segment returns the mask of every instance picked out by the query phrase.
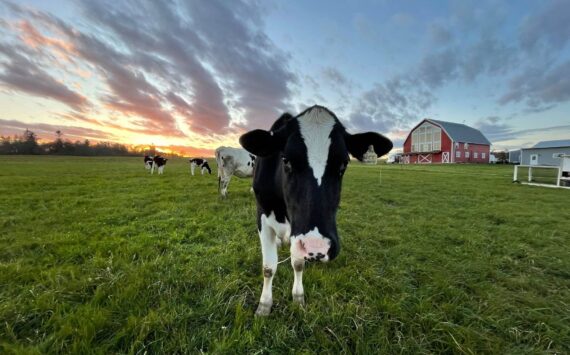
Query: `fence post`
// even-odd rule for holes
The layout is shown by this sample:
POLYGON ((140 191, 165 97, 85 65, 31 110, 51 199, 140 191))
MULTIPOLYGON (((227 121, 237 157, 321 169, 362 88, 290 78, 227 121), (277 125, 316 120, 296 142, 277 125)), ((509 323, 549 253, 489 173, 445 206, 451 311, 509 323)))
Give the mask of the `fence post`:
POLYGON ((517 182, 518 180, 518 165, 515 165, 514 167, 514 171, 513 182, 517 182))
POLYGON ((529 166, 528 171, 528 182, 532 182, 532 168, 533 167, 529 166))

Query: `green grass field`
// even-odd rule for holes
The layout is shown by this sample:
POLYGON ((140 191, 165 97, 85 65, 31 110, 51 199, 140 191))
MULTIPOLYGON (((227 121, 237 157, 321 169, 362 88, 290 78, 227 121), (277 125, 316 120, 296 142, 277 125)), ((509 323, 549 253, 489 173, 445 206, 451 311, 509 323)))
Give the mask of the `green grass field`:
MULTIPOLYGON (((345 178, 338 223, 343 248, 338 258, 329 264, 308 265, 304 277, 306 308, 291 303, 293 273, 289 261, 280 265, 274 283, 274 308, 268 319, 253 317, 262 286, 261 257, 255 221, 255 200, 249 192, 250 180, 233 179, 228 200, 218 199, 216 175, 190 177, 186 161, 170 160, 163 176, 149 176, 140 158, 8 157, 0 157, 0 353, 294 353, 454 353, 473 354, 570 353, 570 191, 511 184, 512 166, 367 166, 351 163, 345 178)), ((280 251, 280 259, 287 258, 287 248, 280 251)))

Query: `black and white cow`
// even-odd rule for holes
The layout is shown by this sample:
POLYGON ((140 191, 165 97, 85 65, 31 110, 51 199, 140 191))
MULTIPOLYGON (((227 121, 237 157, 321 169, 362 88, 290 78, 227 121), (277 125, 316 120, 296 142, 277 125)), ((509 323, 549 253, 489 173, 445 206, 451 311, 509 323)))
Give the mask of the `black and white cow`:
POLYGON ((256 315, 269 315, 272 305, 272 283, 278 263, 278 245, 290 242, 291 263, 294 270, 294 280, 292 292, 294 302, 304 304, 304 294, 302 275, 306 261, 317 261, 324 262, 332 260, 340 253, 340 243, 336 225, 336 215, 340 200, 343 175, 350 160, 349 153, 360 160, 372 144, 379 157, 392 150, 392 141, 377 133, 349 134, 334 114, 323 106, 313 106, 295 117, 285 113, 274 123, 270 131, 255 130, 240 136, 240 143, 248 151, 257 156, 253 185, 257 203, 257 222, 262 251, 264 283, 256 315))
POLYGON ((234 175, 241 178, 253 177, 253 170, 255 162, 255 156, 240 148, 226 147, 223 146, 216 149, 215 154, 218 167, 218 187, 219 191, 223 197, 227 197, 227 190, 232 176, 234 175))
POLYGON ((168 159, 165 158, 158 155, 153 158, 153 163, 151 169, 151 174, 155 173, 154 172, 155 167, 157 168, 158 172, 158 174, 163 174, 164 168, 168 159))
POLYGON ((211 169, 206 159, 197 158, 193 158, 189 160, 190 164, 190 167, 192 176, 194 176, 195 169, 197 166, 200 167, 202 176, 207 171, 210 175, 211 173, 211 169))
POLYGON ((148 170, 150 170, 152 168, 153 160, 153 156, 145 155, 144 158, 145 169, 148 170))

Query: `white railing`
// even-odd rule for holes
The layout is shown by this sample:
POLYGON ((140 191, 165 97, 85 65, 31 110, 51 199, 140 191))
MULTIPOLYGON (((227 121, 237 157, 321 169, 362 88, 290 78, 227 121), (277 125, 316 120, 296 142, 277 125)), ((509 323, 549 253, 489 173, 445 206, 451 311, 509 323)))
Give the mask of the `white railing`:
POLYGON ((555 166, 533 165, 515 165, 514 168, 513 182, 519 182, 518 177, 518 171, 519 167, 528 168, 528 183, 523 184, 539 186, 554 187, 570 188, 565 186, 561 186, 561 180, 570 180, 570 178, 564 177, 562 175, 562 166, 555 166), (532 183, 533 176, 532 171, 533 168, 550 169, 557 169, 556 185, 543 184, 537 183, 532 183))

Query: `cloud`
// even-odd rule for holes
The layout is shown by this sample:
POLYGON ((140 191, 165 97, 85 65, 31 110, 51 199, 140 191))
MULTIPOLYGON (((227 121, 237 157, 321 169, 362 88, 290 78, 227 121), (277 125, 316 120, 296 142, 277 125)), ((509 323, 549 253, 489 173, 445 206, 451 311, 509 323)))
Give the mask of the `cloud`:
POLYGON ((438 88, 447 82, 455 78, 457 74, 460 63, 460 59, 455 49, 447 49, 426 55, 421 61, 417 70, 417 78, 426 85, 431 88, 438 88))
POLYGON ((532 51, 545 48, 552 49, 563 48, 570 39, 570 21, 568 21, 568 15, 570 12, 570 2, 565 0, 555 0, 553 1, 545 2, 546 6, 542 10, 535 14, 530 15, 521 25, 519 31, 519 39, 521 47, 527 51, 532 51))
POLYGON ((344 87, 351 85, 345 75, 341 73, 338 69, 331 67, 327 67, 322 70, 322 74, 325 79, 329 81, 333 84, 337 86, 344 87))
MULTIPOLYGON (((570 132, 570 125, 562 125, 539 128, 525 129, 519 129, 515 124, 507 123, 507 119, 496 116, 490 116, 488 117, 479 119, 475 122, 474 126, 482 131, 482 132, 494 145, 501 144, 501 142, 514 141, 522 142, 523 139, 528 140, 530 136, 539 137, 547 133, 566 131, 570 132)), ((526 144, 518 144, 520 146, 526 144)))
MULTIPOLYGON (((173 2, 168 7, 147 2, 139 9, 131 9, 134 14, 129 13, 131 19, 120 16, 107 4, 84 1, 85 15, 111 30, 131 47, 146 48, 150 43, 154 52, 169 59, 175 65, 177 70, 183 72, 193 88, 193 117, 189 118, 193 126, 217 132, 228 126, 230 120, 227 99, 233 102, 235 108, 241 110, 250 127, 269 126, 284 108, 290 94, 288 84, 297 79, 288 68, 288 57, 274 46, 260 28, 261 20, 260 9, 252 3, 236 2, 210 1, 206 4, 199 1, 191 1, 180 4, 173 2), (151 33, 157 38, 147 38, 146 33, 151 33), (145 26, 141 25, 137 18, 144 20, 145 26), (155 16, 148 16, 148 10, 155 16)), ((173 78, 175 82, 181 78, 173 78)))
POLYGON ((363 93, 352 110, 349 127, 360 130, 377 130, 384 132, 394 129, 408 126, 412 122, 417 120, 434 102, 435 98, 431 92, 421 83, 409 76, 399 76, 381 84, 377 83, 373 88, 363 93))
POLYGON ((514 130, 512 125, 505 123, 503 119, 497 116, 491 116, 484 118, 480 119, 474 123, 474 127, 479 129, 491 142, 505 141, 511 139, 516 138, 514 130))
POLYGON ((60 125, 56 125, 40 123, 29 123, 16 120, 12 120, 0 119, 0 135, 5 136, 16 135, 20 135, 24 130, 28 129, 37 134, 39 138, 49 140, 54 139, 56 130, 61 130, 64 136, 73 140, 90 139, 102 141, 103 140, 116 140, 117 138, 107 132, 78 126, 60 125))
POLYGON ((0 72, 0 81, 6 88, 19 91, 41 97, 55 100, 69 106, 72 109, 82 111, 88 104, 88 100, 80 94, 72 90, 49 74, 33 61, 28 58, 33 56, 23 48, 19 46, 11 45, 0 43, 0 60, 3 56, 4 61, 0 61, 2 68, 0 72))
POLYGON ((142 125, 130 125, 120 124, 115 120, 111 118, 106 119, 98 118, 93 118, 86 116, 81 113, 73 112, 67 113, 58 113, 54 114, 57 118, 76 123, 80 122, 89 124, 91 126, 96 126, 101 128, 105 131, 112 130, 116 130, 122 132, 126 132, 133 133, 141 135, 146 135, 150 136, 157 135, 157 131, 153 128, 142 125))
POLYGON ((429 25, 428 30, 429 37, 431 42, 438 46, 445 46, 451 43, 453 39, 452 33, 446 27, 441 24, 437 23, 433 23, 429 25))
MULTIPOLYGON (((427 26, 427 38, 429 45, 413 67, 387 78, 359 96, 357 103, 352 105, 351 117, 356 125, 361 127, 396 128, 408 127, 422 118, 436 101, 437 91, 453 83, 472 85, 483 76, 508 83, 506 89, 501 85, 496 85, 495 90, 504 90, 499 96, 497 103, 503 105, 513 102, 525 102, 527 106, 525 113, 540 112, 553 108, 555 104, 570 100, 570 82, 563 79, 568 77, 570 69, 567 63, 542 62, 536 57, 529 58, 522 53, 519 44, 501 37, 501 32, 507 25, 506 16, 508 9, 502 6, 476 6, 472 3, 454 2, 451 7, 451 16, 445 19, 438 18, 427 26), (453 41, 456 36, 461 36, 462 41, 453 41), (530 66, 529 63, 540 63, 540 66, 530 66), (393 121, 392 125, 384 120, 393 121)), ((548 9, 536 15, 529 17, 521 33, 527 28, 535 29, 542 33, 535 36, 541 40, 561 45, 567 41, 561 38, 559 32, 566 33, 568 22, 539 30, 537 24, 543 23, 554 10, 548 9)), ((567 5, 556 2, 550 6, 561 12, 567 5)), ((534 43, 528 33, 523 43, 534 43)), ((363 17, 356 22, 362 27, 365 23, 363 17)), ((562 49, 551 49, 557 53, 562 49)), ((498 129, 506 127, 493 127, 498 129)))
POLYGON ((214 157, 214 149, 198 148, 192 146, 180 145, 159 145, 154 147, 161 151, 170 151, 188 157, 196 157, 209 158, 214 157))
POLYGON ((551 104, 565 102, 570 100, 570 70, 570 59, 551 68, 535 67, 528 68, 510 80, 507 92, 498 99, 500 104, 525 101, 529 108, 541 112, 543 107, 551 108, 551 104))
POLYGON ((483 74, 494 75, 503 75, 513 68, 518 66, 519 60, 515 48, 509 46, 493 37, 487 36, 483 36, 478 40, 469 48, 465 52, 460 65, 463 78, 468 82, 475 80, 479 76, 483 74))
MULTIPOLYGON (((77 3, 82 13, 82 28, 77 27, 50 14, 9 3, 5 3, 12 17, 24 25, 16 26, 21 34, 19 48, 26 46, 26 51, 18 51, 21 57, 28 60, 35 54, 42 53, 90 66, 104 85, 94 92, 94 110, 117 113, 129 118, 129 124, 152 129, 156 134, 179 137, 184 136, 184 126, 188 124, 193 132, 208 135, 228 133, 233 125, 252 127, 269 126, 286 107, 291 94, 289 86, 298 79, 288 68, 289 55, 279 50, 263 32, 263 7, 255 2, 193 1, 170 1, 159 4, 153 1, 79 1, 77 3)), ((60 93, 56 97, 60 100, 66 99, 76 109, 79 103, 60 93)), ((42 58, 44 65, 54 67, 56 63, 45 54, 42 58)))
POLYGON ((375 118, 371 116, 356 112, 354 112, 349 116, 351 128, 358 131, 368 131, 389 132, 393 128, 395 124, 392 120, 384 119, 380 117, 375 118))

